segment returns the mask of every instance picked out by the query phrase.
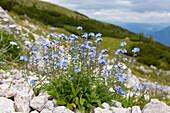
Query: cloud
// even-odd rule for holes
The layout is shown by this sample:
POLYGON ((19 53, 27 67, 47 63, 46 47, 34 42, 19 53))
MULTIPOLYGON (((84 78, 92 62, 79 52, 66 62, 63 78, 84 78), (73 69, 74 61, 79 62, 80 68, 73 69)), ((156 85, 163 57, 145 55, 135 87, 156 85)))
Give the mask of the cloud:
POLYGON ((116 21, 125 22, 130 22, 149 23, 170 23, 170 10, 169 3, 170 5, 170 0, 125 0, 82 0, 84 1, 76 0, 72 1, 68 0, 61 0, 63 1, 55 0, 42 0, 45 1, 51 2, 55 4, 60 5, 69 9, 75 10, 88 16, 91 18, 107 22, 112 22, 116 21))

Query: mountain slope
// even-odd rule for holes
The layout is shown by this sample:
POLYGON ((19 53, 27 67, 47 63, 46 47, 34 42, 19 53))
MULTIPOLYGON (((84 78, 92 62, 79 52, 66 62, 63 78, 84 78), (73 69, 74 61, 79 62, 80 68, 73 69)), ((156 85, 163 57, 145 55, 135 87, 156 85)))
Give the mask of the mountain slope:
POLYGON ((170 47, 170 26, 167 27, 158 31, 154 33, 153 32, 153 36, 155 40, 156 41, 157 41, 165 45, 170 47))
POLYGON ((87 18, 87 17, 73 11, 63 8, 63 12, 58 11, 57 9, 62 7, 48 3, 44 2, 43 1, 44 5, 40 5, 43 3, 39 1, 32 2, 34 1, 32 0, 20 0, 1 0, 0 5, 4 8, 11 12, 8 12, 14 15, 15 18, 16 14, 19 18, 18 24, 23 24, 21 23, 25 21, 28 20, 34 21, 36 24, 37 22, 42 24, 42 29, 35 31, 40 34, 40 30, 44 29, 44 25, 46 26, 55 27, 57 33, 62 33, 57 31, 59 29, 63 30, 69 34, 71 33, 78 34, 76 28, 77 26, 81 26, 85 29, 81 32, 89 32, 100 33, 104 36, 102 37, 108 39, 103 44, 107 49, 112 48, 110 54, 113 59, 113 55, 117 48, 120 48, 119 44, 115 46, 115 43, 119 42, 121 38, 128 42, 133 42, 128 44, 127 48, 129 52, 127 55, 131 56, 134 54, 130 51, 135 47, 140 47, 141 51, 137 59, 139 62, 148 65, 149 67, 152 63, 159 68, 168 69, 170 69, 170 48, 165 46, 150 39, 145 38, 145 36, 139 35, 131 32, 127 30, 112 24, 104 23, 93 19, 87 18), (54 8, 55 9, 54 11, 50 9, 50 6, 54 8), (126 40, 123 38, 128 37, 130 37, 126 40), (70 15, 72 12, 73 16, 70 15), (79 15, 80 16, 75 16, 75 15, 79 15), (158 56, 157 52, 159 52, 158 56), (71 12, 68 14, 66 13, 71 12), (86 17, 83 19, 81 18, 86 17), (117 40, 117 42, 114 41, 117 40), (111 47, 114 46, 116 47, 111 47))
POLYGON ((78 26, 83 26, 85 32, 90 32, 99 33, 99 32, 103 34, 103 36, 109 36, 117 38, 133 37, 135 36, 135 34, 129 31, 117 26, 110 24, 101 22, 96 20, 90 19, 83 15, 70 10, 63 8, 63 12, 61 12, 62 8, 62 7, 48 3, 40 1, 34 1, 36 2, 25 0, 14 1, 16 0, 6 2, 8 1, 6 0, 2 0, 0 5, 2 5, 4 9, 9 9, 14 12, 20 15, 26 15, 29 17, 46 24, 47 25, 51 25, 51 26, 63 28, 67 30, 72 33, 76 34, 77 32, 72 29, 75 28, 78 26))

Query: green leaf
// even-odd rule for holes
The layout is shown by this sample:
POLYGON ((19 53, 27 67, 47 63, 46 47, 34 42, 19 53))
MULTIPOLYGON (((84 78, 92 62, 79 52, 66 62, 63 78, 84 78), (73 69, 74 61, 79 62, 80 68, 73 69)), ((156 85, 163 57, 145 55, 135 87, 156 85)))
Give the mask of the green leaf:
POLYGON ((84 98, 80 98, 80 104, 83 105, 86 100, 84 98))
POLYGON ((65 105, 68 104, 64 101, 57 101, 57 104, 60 105, 65 105))
POLYGON ((95 95, 97 87, 95 89, 91 94, 91 98, 93 98, 95 95))
POLYGON ((102 105, 100 100, 91 100, 92 102, 96 102, 97 103, 99 107, 104 108, 102 105))
POLYGON ((86 106, 89 108, 91 108, 93 106, 90 104, 88 102, 86 106))
POLYGON ((79 98, 77 97, 74 98, 76 104, 79 106, 79 98))
POLYGON ((68 109, 73 110, 73 108, 71 104, 67 103, 67 108, 70 108, 68 109))
POLYGON ((58 94, 54 91, 48 91, 47 93, 50 95, 55 96, 58 94))
POLYGON ((71 103, 71 105, 75 108, 76 108, 76 104, 75 103, 71 103))

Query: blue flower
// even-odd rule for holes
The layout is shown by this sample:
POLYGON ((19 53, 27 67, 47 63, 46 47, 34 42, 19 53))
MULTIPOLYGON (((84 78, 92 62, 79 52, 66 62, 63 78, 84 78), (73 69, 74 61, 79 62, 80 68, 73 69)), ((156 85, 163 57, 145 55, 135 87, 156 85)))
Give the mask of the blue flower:
POLYGON ((58 35, 60 38, 65 37, 65 34, 62 33, 58 35))
POLYGON ((101 54, 105 53, 105 50, 103 50, 102 49, 101 54))
POLYGON ((134 48, 132 51, 132 52, 137 53, 141 50, 138 48, 134 48))
POLYGON ((80 26, 79 27, 78 25, 77 30, 82 30, 84 28, 80 26))
POLYGON ((31 51, 30 54, 34 54, 37 55, 37 52, 35 51, 31 51))
POLYGON ((69 38, 73 38, 74 40, 78 39, 78 36, 74 35, 76 34, 71 34, 69 38))
POLYGON ((145 89, 143 88, 145 87, 141 85, 139 86, 141 90, 145 89))
POLYGON ((57 35, 53 33, 51 33, 47 36, 52 37, 58 38, 57 37, 57 35))
POLYGON ((59 56, 56 54, 55 54, 51 56, 54 61, 54 58, 58 58, 59 56))
POLYGON ((25 56, 20 56, 20 60, 24 60, 25 56))
POLYGON ((157 84, 159 83, 155 81, 156 86, 157 84))
POLYGON ((121 66, 117 64, 116 65, 115 63, 114 68, 120 68, 121 66))
POLYGON ((113 87, 118 90, 122 87, 118 86, 120 85, 113 87))
POLYGON ((40 45, 45 47, 47 45, 43 43, 40 43, 42 44, 40 45))
POLYGON ((83 53, 83 49, 79 49, 78 51, 79 53, 83 53))
POLYGON ((75 72, 78 73, 82 70, 78 67, 75 67, 75 72))
POLYGON ((45 60, 45 62, 48 58, 48 55, 47 55, 45 56, 44 56, 43 60, 45 60))
POLYGON ((130 78, 129 77, 128 75, 124 75, 125 80, 126 78, 130 78))
POLYGON ((111 63, 109 62, 104 63, 107 65, 108 65, 111 63))
POLYGON ((143 85, 148 86, 150 84, 146 82, 144 83, 143 84, 143 85))
POLYGON ((40 60, 37 58, 33 59, 37 62, 40 60))
POLYGON ((127 53, 127 51, 128 50, 124 49, 123 48, 122 53, 127 53))
POLYGON ((59 54, 63 53, 63 50, 59 50, 59 54))
POLYGON ((146 87, 146 90, 149 90, 149 87, 146 87))
POLYGON ((76 43, 80 42, 76 40, 75 43, 76 43))
POLYGON ((125 42, 121 42, 121 46, 123 47, 124 46, 128 44, 125 42))
POLYGON ((167 92, 167 89, 163 89, 163 92, 167 92))
POLYGON ((89 32, 89 36, 95 37, 93 36, 95 36, 95 34, 91 32, 90 34, 89 32))
POLYGON ((122 49, 118 49, 115 53, 117 55, 119 55, 122 51, 122 49))
POLYGON ((162 89, 162 87, 160 86, 156 86, 157 89, 162 89))
POLYGON ((101 38, 97 38, 97 40, 95 40, 96 43, 101 42, 104 40, 101 38))
POLYGON ((25 44, 27 47, 33 47, 33 45, 31 44, 27 44, 29 43, 25 44))
POLYGON ((36 50, 36 47, 33 46, 32 49, 33 51, 36 50))
POLYGON ((124 90, 120 90, 121 92, 121 94, 126 95, 128 93, 124 90))
POLYGON ((95 63, 95 59, 92 58, 92 62, 95 63))
POLYGON ((104 59, 100 59, 98 62, 101 64, 105 64, 106 61, 104 59))
POLYGON ((60 63, 56 63, 56 68, 59 69, 60 67, 60 63))
POLYGON ((95 51, 96 49, 96 47, 94 46, 90 48, 91 51, 95 51))
POLYGON ((54 42, 56 44, 60 44, 60 41, 52 40, 52 42, 54 42))
POLYGON ((20 56, 20 60, 24 61, 28 61, 28 60, 27 56, 20 56))
POLYGON ((69 38, 66 36, 62 36, 61 39, 67 40, 69 38))
POLYGON ((88 41, 87 44, 93 44, 92 41, 88 41))
POLYGON ((32 58, 31 60, 30 58, 29 62, 33 62, 32 58))
POLYGON ((68 55, 64 57, 66 58, 64 59, 68 59, 68 55))
POLYGON ((125 83, 125 79, 121 77, 118 77, 120 82, 125 83))
POLYGON ((152 86, 153 89, 156 87, 152 86))
POLYGON ((66 67, 67 65, 67 61, 62 61, 62 66, 66 67))
POLYGON ((108 75, 106 74, 104 74, 103 77, 108 77, 108 75))
POLYGON ((35 84, 35 80, 31 80, 30 83, 34 85, 35 84))
POLYGON ((100 59, 102 59, 106 60, 106 55, 102 55, 100 59))
POLYGON ((82 53, 86 56, 88 53, 86 52, 82 53))
POLYGON ((104 69, 105 73, 109 73, 111 71, 106 69, 105 70, 104 69))
POLYGON ((75 47, 71 47, 70 50, 71 51, 75 49, 75 47))
POLYGON ((46 44, 46 47, 49 48, 52 46, 50 44, 46 44))
POLYGON ((161 98, 165 100, 167 98, 163 97, 161 98))
POLYGON ((88 37, 88 33, 84 33, 82 36, 83 38, 87 38, 88 37))
POLYGON ((102 35, 103 34, 100 33, 96 34, 96 37, 101 37, 102 35))
POLYGON ((93 51, 91 54, 90 52, 90 57, 95 57, 96 55, 93 51))
POLYGON ((123 61, 127 61, 128 59, 127 58, 123 58, 123 61))

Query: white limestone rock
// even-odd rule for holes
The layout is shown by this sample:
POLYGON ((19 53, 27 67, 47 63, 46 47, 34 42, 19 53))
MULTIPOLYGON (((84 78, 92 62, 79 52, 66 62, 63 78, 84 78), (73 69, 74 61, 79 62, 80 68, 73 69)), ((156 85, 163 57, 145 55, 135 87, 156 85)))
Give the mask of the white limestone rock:
POLYGON ((110 107, 110 110, 114 113, 131 113, 131 108, 130 107, 128 108, 122 108, 110 107))
POLYGON ((140 83, 139 79, 134 75, 133 75, 129 76, 129 78, 127 80, 127 82, 126 87, 129 88, 130 88, 136 85, 139 85, 140 83))
POLYGON ((145 106, 142 111, 142 113, 170 113, 170 107, 163 102, 158 100, 159 99, 151 99, 151 102, 145 105, 145 106))
POLYGON ((68 109, 64 106, 58 106, 54 108, 53 113, 74 113, 74 112, 68 109))
POLYGON ((45 109, 46 108, 50 110, 53 110, 54 109, 54 105, 52 101, 48 101, 45 105, 45 109))
POLYGON ((52 113, 52 110, 47 109, 43 109, 40 113, 52 113))
POLYGON ((49 99, 52 99, 52 96, 50 95, 45 91, 44 92, 40 92, 39 96, 45 96, 49 99))
POLYGON ((112 111, 105 109, 103 109, 99 107, 98 107, 94 109, 94 113, 112 113, 112 111))
POLYGON ((16 95, 16 91, 12 88, 6 88, 4 91, 5 97, 10 98, 15 96, 16 95))
POLYGON ((109 110, 110 109, 110 105, 104 102, 102 105, 105 109, 109 110))
POLYGON ((35 110, 29 113, 40 113, 35 110))
POLYGON ((54 98, 53 97, 52 101, 55 107, 57 104, 57 100, 54 98))
POLYGON ((111 102, 119 108, 122 108, 122 103, 119 102, 115 100, 111 100, 113 101, 111 102))
POLYGON ((30 105, 33 109, 40 111, 42 111, 44 107, 48 100, 47 96, 37 96, 39 97, 35 97, 31 100, 30 105))
POLYGON ((61 113, 67 108, 64 106, 58 106, 54 108, 53 113, 61 113))
POLYGON ((5 73, 5 71, 1 69, 0 71, 0 75, 1 74, 5 73))
POLYGON ((16 111, 27 113, 29 113, 30 109, 29 105, 30 97, 27 93, 23 92, 19 92, 19 90, 14 98, 15 105, 16 111))
POLYGON ((15 112, 14 106, 14 102, 12 100, 4 98, 5 97, 0 97, 0 112, 3 113, 10 113, 15 112))
POLYGON ((5 88, 6 90, 9 86, 9 84, 4 84, 0 85, 0 96, 5 96, 5 92, 4 94, 5 88))
POLYGON ((142 113, 140 107, 138 106, 133 106, 132 109, 132 113, 142 113))
POLYGON ((20 80, 18 79, 22 78, 23 75, 21 73, 17 73, 13 75, 14 80, 20 80))

